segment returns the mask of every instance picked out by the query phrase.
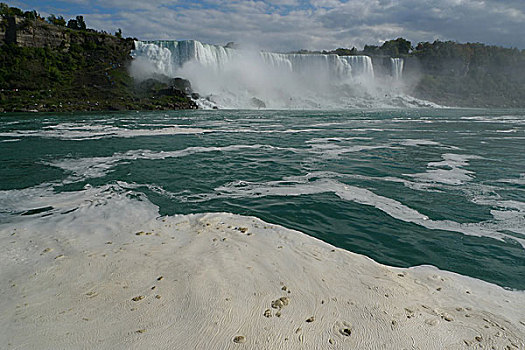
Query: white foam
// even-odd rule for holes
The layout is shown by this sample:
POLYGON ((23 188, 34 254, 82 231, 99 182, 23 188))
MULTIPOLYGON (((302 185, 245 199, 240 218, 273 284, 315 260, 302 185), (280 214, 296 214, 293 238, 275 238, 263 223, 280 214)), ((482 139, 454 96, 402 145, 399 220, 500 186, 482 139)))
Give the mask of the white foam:
POLYGON ((426 349, 454 348, 466 340, 500 348, 512 343, 518 348, 523 346, 525 293, 521 291, 509 291, 495 285, 428 266, 400 269, 381 265, 366 257, 345 251, 298 232, 254 218, 224 213, 198 214, 159 217, 158 209, 145 198, 137 201, 133 194, 115 185, 57 194, 42 189, 40 202, 55 206, 68 202, 77 210, 61 215, 55 214, 47 217, 27 216, 17 222, 0 222, 0 288, 3 292, 0 302, 0 341, 15 348, 34 349, 99 348, 104 338, 104 347, 128 349, 130 343, 139 348, 225 349, 236 347, 275 349, 323 349, 331 340, 342 347, 355 345, 359 348, 380 348, 389 343, 394 349, 408 348, 415 343, 426 349), (286 303, 282 310, 270 309, 273 301, 281 297, 286 303), (241 334, 247 344, 236 344, 231 340, 241 334), (272 318, 263 317, 267 307, 272 318), (304 322, 313 315, 315 322, 304 322))
POLYGON ((328 137, 324 138, 313 138, 306 141, 304 142, 307 144, 312 143, 316 144, 317 143, 323 143, 340 142, 358 140, 371 140, 374 138, 368 137, 328 137))
MULTIPOLYGON (((141 200, 133 201, 133 210, 125 209, 131 215, 139 217, 156 212, 155 206, 139 193, 133 193, 125 188, 126 183, 104 185, 99 187, 85 186, 83 190, 75 191, 56 192, 54 189, 55 183, 47 183, 32 188, 0 191, 0 202, 2 202, 2 220, 1 229, 15 225, 18 227, 28 225, 37 227, 44 232, 53 232, 57 230, 68 236, 71 232, 77 232, 81 226, 90 228, 86 231, 92 233, 106 231, 113 225, 121 225, 120 220, 111 221, 130 203, 131 194, 135 198, 140 197, 141 200), (103 214, 99 211, 101 207, 105 208, 103 214), (36 214, 30 213, 36 209, 36 214)), ((75 237, 75 239, 82 239, 89 243, 90 237, 75 237)))
POLYGON ((0 142, 6 142, 4 143, 11 142, 17 142, 22 140, 20 139, 7 139, 5 140, 0 140, 0 142))
POLYGON ((55 138, 66 140, 94 140, 113 137, 128 138, 143 136, 182 135, 187 134, 202 134, 210 131, 205 129, 189 127, 182 125, 174 125, 169 127, 145 129, 136 129, 122 128, 109 125, 83 124, 79 123, 62 123, 54 125, 46 126, 39 130, 18 130, 10 132, 6 132, 0 133, 0 137, 32 137, 55 138))
POLYGON ((525 173, 523 173, 518 176, 520 176, 519 178, 515 178, 503 179, 493 180, 496 182, 507 183, 521 185, 525 185, 525 173))
POLYGON ((500 123, 523 124, 525 123, 525 120, 523 120, 523 116, 517 115, 500 115, 502 116, 494 115, 482 115, 478 116, 465 116, 460 118, 461 120, 465 120, 483 123, 496 123, 494 122, 500 123))
POLYGON ((432 220, 427 216, 393 199, 378 195, 369 190, 345 184, 332 179, 320 179, 309 182, 306 178, 295 183, 292 179, 262 183, 231 183, 216 189, 216 194, 197 196, 198 200, 208 200, 214 198, 232 198, 275 196, 297 196, 324 193, 333 193, 342 199, 374 207, 399 220, 416 224, 431 230, 440 230, 456 232, 472 236, 487 237, 499 240, 511 239, 516 241, 525 248, 525 239, 520 238, 500 231, 499 222, 460 223, 449 220, 432 220))
POLYGON ((220 147, 189 147, 181 150, 169 151, 132 150, 122 153, 116 153, 111 156, 105 157, 91 157, 75 159, 64 159, 46 162, 44 164, 62 169, 71 173, 72 175, 66 182, 86 180, 84 179, 103 177, 116 166, 119 164, 139 159, 154 160, 173 158, 179 158, 201 153, 222 152, 233 152, 245 149, 277 149, 269 145, 231 145, 220 147))
POLYGON ((429 169, 424 173, 410 174, 405 174, 405 175, 426 183, 440 183, 450 185, 461 185, 473 179, 475 172, 464 169, 462 167, 469 165, 469 159, 482 159, 482 157, 474 155, 470 155, 452 154, 448 153, 442 155, 442 161, 436 162, 430 162, 426 165, 429 169))
POLYGON ((335 144, 322 142, 317 144, 311 142, 309 151, 322 157, 327 158, 338 158, 342 156, 347 153, 352 153, 371 150, 389 148, 394 148, 390 144, 370 145, 356 145, 342 146, 335 144))

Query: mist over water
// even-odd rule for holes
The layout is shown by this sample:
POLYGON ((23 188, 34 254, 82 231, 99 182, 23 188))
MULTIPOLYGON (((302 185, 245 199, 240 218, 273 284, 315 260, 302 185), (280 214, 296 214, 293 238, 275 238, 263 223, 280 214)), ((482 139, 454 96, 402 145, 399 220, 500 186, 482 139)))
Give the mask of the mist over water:
POLYGON ((403 58, 390 59, 390 67, 386 74, 376 74, 370 56, 345 56, 317 54, 288 54, 264 52, 254 49, 239 49, 205 44, 192 40, 190 41, 170 41, 136 42, 130 73, 138 80, 144 80, 155 76, 180 77, 190 80, 193 88, 202 98, 198 101, 202 107, 237 108, 246 109, 260 108, 279 109, 323 109, 397 107, 436 107, 431 103, 415 99, 406 94, 403 79, 403 58))

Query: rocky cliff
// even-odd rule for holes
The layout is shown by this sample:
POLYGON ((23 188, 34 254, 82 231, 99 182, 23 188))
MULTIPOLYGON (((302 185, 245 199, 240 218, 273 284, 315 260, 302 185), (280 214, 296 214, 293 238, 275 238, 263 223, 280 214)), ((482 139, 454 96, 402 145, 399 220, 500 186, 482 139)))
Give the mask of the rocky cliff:
POLYGON ((39 18, 27 18, 17 15, 0 17, 0 111, 63 111, 86 110, 108 110, 193 109, 197 106, 185 93, 171 88, 172 94, 165 94, 167 86, 163 86, 158 89, 141 90, 128 73, 128 67, 131 61, 130 53, 134 46, 134 40, 130 38, 126 39, 92 30, 75 30, 62 26, 50 24, 39 18))

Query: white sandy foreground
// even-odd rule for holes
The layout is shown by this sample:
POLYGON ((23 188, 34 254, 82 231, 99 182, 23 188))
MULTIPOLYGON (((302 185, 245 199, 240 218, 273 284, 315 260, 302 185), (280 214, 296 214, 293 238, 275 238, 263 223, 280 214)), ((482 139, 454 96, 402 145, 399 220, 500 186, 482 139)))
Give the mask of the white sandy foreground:
POLYGON ((258 219, 227 214, 208 214, 157 218, 131 217, 111 225, 112 217, 91 224, 66 218, 50 225, 42 218, 39 224, 26 225, 22 223, 1 228, 0 314, 0 348, 7 349, 476 349, 525 349, 525 293, 506 290, 488 283, 429 267, 401 269, 384 266, 366 257, 342 250, 298 232, 266 223, 258 219))

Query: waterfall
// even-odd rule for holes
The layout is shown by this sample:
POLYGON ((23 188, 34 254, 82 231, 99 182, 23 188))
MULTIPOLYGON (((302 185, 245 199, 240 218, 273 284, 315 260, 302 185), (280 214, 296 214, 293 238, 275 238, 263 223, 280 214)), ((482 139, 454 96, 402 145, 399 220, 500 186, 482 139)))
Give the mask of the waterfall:
MULTIPOLYGON (((205 44, 192 40, 185 41, 137 41, 132 55, 136 59, 149 61, 153 66, 155 73, 173 76, 188 62, 196 62, 205 67, 218 71, 225 68, 228 64, 246 57, 246 52, 216 45, 205 44)), ((352 71, 355 76, 363 76, 367 78, 374 78, 372 60, 367 56, 344 56, 317 54, 284 54, 265 52, 258 52, 261 63, 272 69, 285 70, 301 74, 305 73, 317 75, 326 75, 333 79, 346 80, 352 77, 352 71)))
POLYGON ((391 74, 394 80, 400 80, 402 77, 404 65, 404 60, 401 58, 390 58, 391 64, 391 74))
POLYGON ((339 58, 345 61, 354 68, 355 74, 365 77, 369 79, 374 79, 374 71, 372 61, 369 56, 343 56, 339 58))
MULTIPOLYGON (((255 50, 246 50, 207 44, 192 40, 185 41, 137 41, 132 56, 131 74, 139 80, 161 75, 171 77, 180 77, 190 80, 193 88, 202 97, 201 106, 217 106, 221 108, 260 108, 264 105, 268 108, 312 108, 387 107, 403 105, 406 100, 397 82, 395 86, 385 85, 385 79, 375 79, 373 63, 369 56, 340 56, 333 54, 296 54, 274 53, 255 50)), ((396 82, 400 81, 403 70, 403 58, 391 59, 391 73, 396 82)))

